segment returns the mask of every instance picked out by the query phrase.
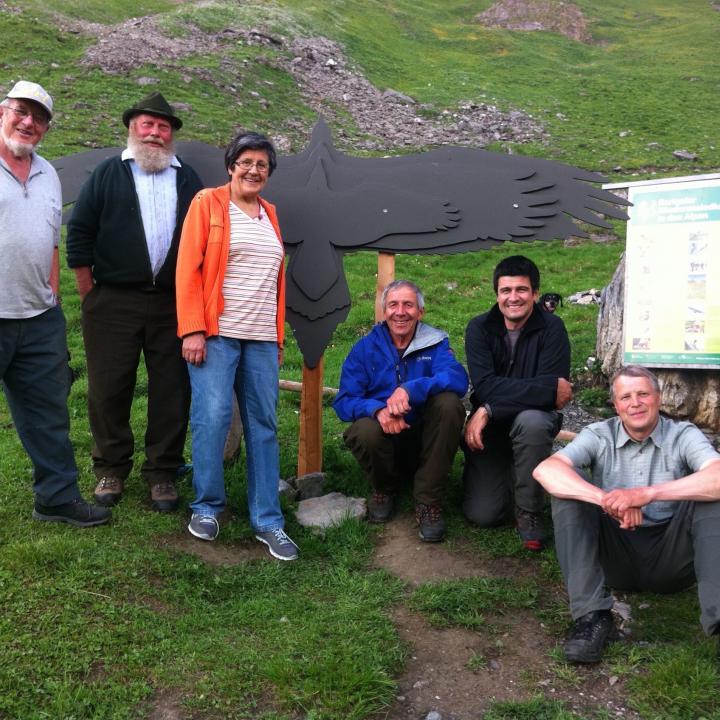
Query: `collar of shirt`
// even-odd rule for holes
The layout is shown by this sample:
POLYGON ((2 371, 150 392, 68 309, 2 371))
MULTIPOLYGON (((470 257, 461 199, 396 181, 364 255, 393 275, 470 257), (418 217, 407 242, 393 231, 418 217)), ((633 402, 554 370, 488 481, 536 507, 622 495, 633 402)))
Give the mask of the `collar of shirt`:
POLYGON ((643 444, 652 439, 653 444, 658 447, 662 447, 665 434, 663 427, 663 417, 659 415, 657 424, 649 436, 644 441, 637 441, 630 437, 620 419, 616 417, 617 423, 617 427, 615 435, 615 448, 621 448, 629 442, 634 442, 638 444, 643 444))

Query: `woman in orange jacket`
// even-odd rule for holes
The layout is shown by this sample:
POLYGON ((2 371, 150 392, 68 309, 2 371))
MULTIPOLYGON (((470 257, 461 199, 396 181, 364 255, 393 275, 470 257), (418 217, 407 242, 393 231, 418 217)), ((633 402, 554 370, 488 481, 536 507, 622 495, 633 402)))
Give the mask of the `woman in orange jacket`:
POLYGON ((230 183, 217 188, 201 190, 194 198, 183 225, 176 272, 178 333, 182 340, 182 354, 188 365, 192 389, 191 415, 194 498, 188 531, 202 540, 214 540, 219 532, 218 517, 226 506, 223 451, 232 416, 232 392, 236 394, 240 410, 246 447, 249 516, 258 540, 266 544, 272 556, 286 561, 298 558, 298 547, 285 533, 278 492, 279 470, 276 411, 278 392, 278 370, 282 357, 285 300, 283 244, 274 206, 259 197, 276 165, 276 153, 269 139, 257 133, 243 133, 233 138, 224 155, 230 183))

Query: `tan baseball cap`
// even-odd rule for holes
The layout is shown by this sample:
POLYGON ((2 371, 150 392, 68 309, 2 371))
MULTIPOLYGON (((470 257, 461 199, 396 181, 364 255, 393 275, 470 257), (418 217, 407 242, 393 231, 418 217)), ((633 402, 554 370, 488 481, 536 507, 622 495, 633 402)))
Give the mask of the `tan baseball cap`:
POLYGON ((21 99, 32 101, 39 104, 47 111, 50 118, 53 116, 53 101, 51 97, 41 85, 33 82, 21 80, 16 83, 7 95, 8 98, 21 99))

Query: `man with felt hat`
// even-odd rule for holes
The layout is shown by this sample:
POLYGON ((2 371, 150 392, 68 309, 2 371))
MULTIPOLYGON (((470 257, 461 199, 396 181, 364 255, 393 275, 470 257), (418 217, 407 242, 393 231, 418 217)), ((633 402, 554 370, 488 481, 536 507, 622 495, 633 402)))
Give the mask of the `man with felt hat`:
POLYGON ((180 232, 190 201, 203 186, 196 172, 175 155, 174 136, 183 123, 161 93, 155 92, 126 109, 121 118, 128 131, 127 147, 120 156, 109 158, 97 167, 82 188, 68 224, 68 265, 74 269, 82 304, 82 327, 87 360, 89 421, 94 440, 93 465, 97 481, 94 496, 99 503, 110 507, 120 500, 133 463, 134 439, 130 424, 130 414, 141 352, 147 369, 147 424, 141 475, 148 484, 152 508, 160 513, 175 510, 178 500, 175 484, 178 470, 182 465, 190 397, 188 376, 176 334, 175 269, 180 232))

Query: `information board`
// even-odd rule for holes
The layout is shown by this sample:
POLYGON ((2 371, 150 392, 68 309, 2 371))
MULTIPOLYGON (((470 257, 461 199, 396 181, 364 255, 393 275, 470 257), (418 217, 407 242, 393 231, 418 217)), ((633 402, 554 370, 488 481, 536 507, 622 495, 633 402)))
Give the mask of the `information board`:
POLYGON ((647 184, 631 183, 628 187, 628 198, 632 203, 627 231, 624 323, 624 362, 647 366, 700 368, 720 366, 720 175, 704 179, 670 179, 647 184))

